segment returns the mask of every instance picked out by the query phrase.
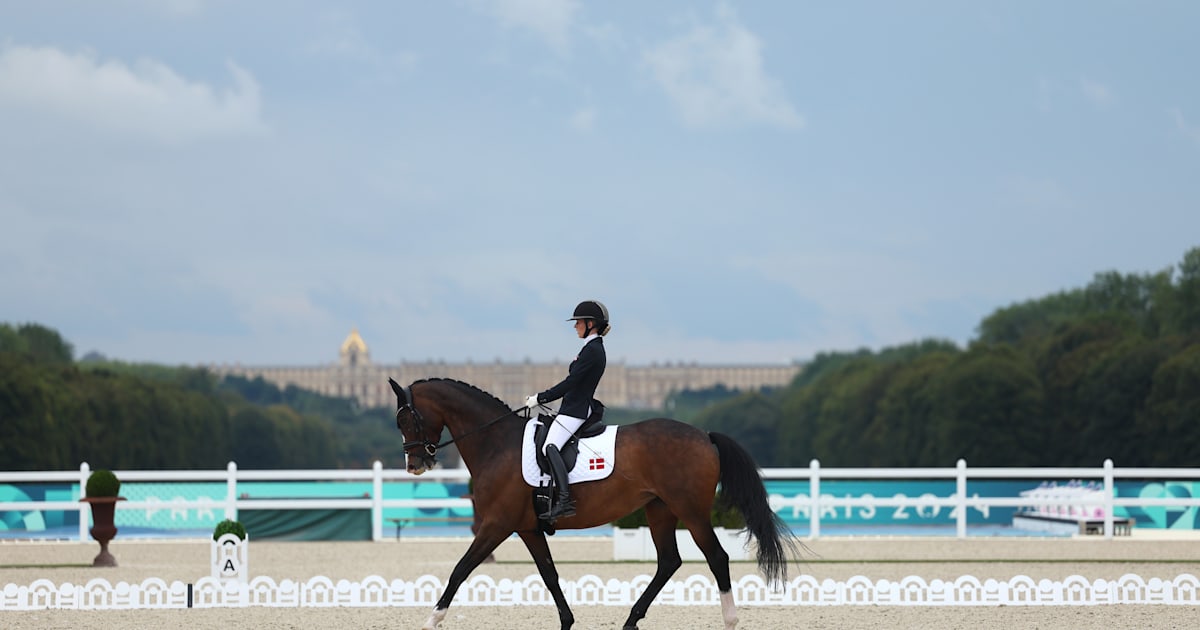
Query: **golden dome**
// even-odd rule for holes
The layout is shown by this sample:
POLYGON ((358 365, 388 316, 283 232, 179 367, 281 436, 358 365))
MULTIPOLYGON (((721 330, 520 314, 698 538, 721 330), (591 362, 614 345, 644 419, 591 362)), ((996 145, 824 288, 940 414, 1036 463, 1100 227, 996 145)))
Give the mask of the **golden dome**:
POLYGON ((356 328, 353 328, 351 332, 342 344, 339 352, 340 364, 351 367, 369 363, 369 352, 367 346, 359 334, 356 328))
POLYGON ((340 353, 344 354, 349 352, 368 353, 367 346, 357 330, 357 328, 352 328, 352 330, 340 347, 340 353))

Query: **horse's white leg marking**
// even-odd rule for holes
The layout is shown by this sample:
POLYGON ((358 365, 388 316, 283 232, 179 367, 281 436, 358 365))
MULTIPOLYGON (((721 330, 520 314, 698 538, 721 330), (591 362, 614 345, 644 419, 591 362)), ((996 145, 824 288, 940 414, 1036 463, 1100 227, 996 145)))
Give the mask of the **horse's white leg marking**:
POLYGON ((720 599, 724 624, 724 630, 733 630, 738 622, 737 612, 734 603, 733 597, 731 592, 721 592, 720 599))
POLYGON ((422 627, 422 630, 435 630, 437 626, 441 623, 447 613, 447 609, 435 609, 430 617, 422 627))

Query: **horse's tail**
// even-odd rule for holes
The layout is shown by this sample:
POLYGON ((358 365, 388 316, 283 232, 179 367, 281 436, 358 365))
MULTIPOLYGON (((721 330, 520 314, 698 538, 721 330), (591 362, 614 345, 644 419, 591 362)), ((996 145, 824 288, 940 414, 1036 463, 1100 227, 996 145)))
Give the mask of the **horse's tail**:
POLYGON ((756 539, 758 548, 757 561, 759 569, 770 583, 787 582, 787 555, 798 555, 797 539, 788 526, 770 507, 766 489, 752 456, 732 438, 720 433, 713 432, 708 435, 719 452, 720 472, 720 488, 717 499, 719 504, 736 508, 745 520, 746 528, 756 539))

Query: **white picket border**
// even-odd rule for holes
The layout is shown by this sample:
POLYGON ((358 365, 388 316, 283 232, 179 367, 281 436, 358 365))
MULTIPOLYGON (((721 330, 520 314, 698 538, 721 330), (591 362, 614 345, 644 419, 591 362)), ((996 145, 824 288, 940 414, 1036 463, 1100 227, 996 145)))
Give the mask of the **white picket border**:
MULTIPOLYGON (((760 576, 748 575, 732 583, 734 598, 739 606, 1081 606, 1123 604, 1200 605, 1200 578, 1182 573, 1173 579, 1149 578, 1127 574, 1115 580, 1095 579, 1072 575, 1062 580, 1036 580, 1020 574, 1008 580, 981 579, 965 575, 950 581, 909 576, 897 581, 856 576, 843 581, 802 576, 790 580, 784 588, 771 588, 760 576)), ((317 576, 303 582, 259 576, 244 583, 204 577, 191 584, 151 578, 133 584, 96 578, 81 585, 39 579, 27 586, 8 583, 0 593, 0 612, 58 609, 102 610, 249 607, 433 607, 446 585, 437 576, 425 575, 410 581, 373 575, 357 582, 317 576)), ((552 598, 537 574, 518 580, 478 575, 465 581, 453 602, 458 606, 553 605, 552 598)), ((631 606, 652 578, 644 574, 627 581, 586 575, 576 580, 561 580, 564 593, 571 605, 631 606)), ((693 606, 719 606, 717 587, 713 579, 699 574, 668 582, 654 603, 658 605, 693 606)))

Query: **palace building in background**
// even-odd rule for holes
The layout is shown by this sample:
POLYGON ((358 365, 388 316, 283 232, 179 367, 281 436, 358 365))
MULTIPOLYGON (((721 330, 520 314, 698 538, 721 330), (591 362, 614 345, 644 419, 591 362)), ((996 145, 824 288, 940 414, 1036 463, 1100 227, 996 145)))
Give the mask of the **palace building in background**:
MULTIPOLYGON (((234 375, 252 379, 259 377, 282 388, 290 385, 327 395, 354 398, 363 407, 393 407, 397 401, 387 382, 390 377, 404 385, 426 378, 449 378, 465 382, 491 393, 512 406, 520 406, 529 394, 541 391, 559 382, 567 374, 568 364, 564 362, 538 363, 529 362, 459 363, 433 362, 378 364, 371 362, 368 346, 355 329, 340 346, 338 363, 319 366, 285 367, 210 366, 217 375, 234 375)), ((730 389, 746 391, 787 385, 802 369, 801 364, 779 365, 708 365, 669 363, 634 366, 610 361, 596 397, 611 407, 639 409, 661 409, 668 395, 686 390, 699 390, 722 385, 730 389)))

